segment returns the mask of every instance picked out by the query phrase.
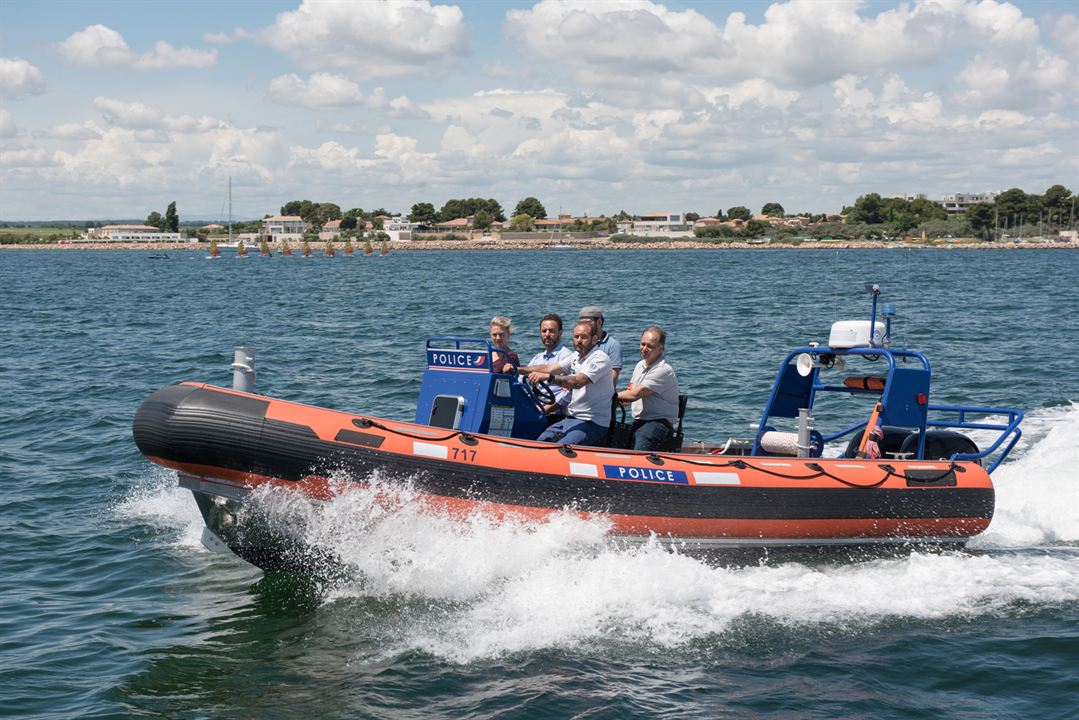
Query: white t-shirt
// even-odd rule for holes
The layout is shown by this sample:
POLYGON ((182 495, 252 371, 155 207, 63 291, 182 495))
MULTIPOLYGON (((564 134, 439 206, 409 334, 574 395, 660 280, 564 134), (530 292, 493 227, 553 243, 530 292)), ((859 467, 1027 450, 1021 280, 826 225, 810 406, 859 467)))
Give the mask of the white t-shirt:
POLYGON ((634 370, 631 381, 634 387, 642 386, 651 390, 652 394, 632 402, 632 416, 638 420, 648 420, 665 419, 674 424, 678 419, 679 391, 677 379, 673 369, 662 355, 649 368, 643 359, 638 362, 634 370))
POLYGON ((603 426, 610 425, 612 397, 614 393, 611 359, 602 351, 594 348, 582 359, 577 351, 567 358, 560 361, 562 374, 576 375, 583 374, 591 381, 582 388, 573 389, 567 411, 569 417, 593 422, 603 426))

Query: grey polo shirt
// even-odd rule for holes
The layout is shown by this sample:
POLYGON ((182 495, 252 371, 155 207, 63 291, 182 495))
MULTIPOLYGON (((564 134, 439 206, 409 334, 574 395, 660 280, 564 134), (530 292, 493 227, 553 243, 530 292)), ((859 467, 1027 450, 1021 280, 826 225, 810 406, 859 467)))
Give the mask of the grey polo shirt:
POLYGON ((642 358, 635 367, 631 380, 634 386, 644 386, 652 391, 651 395, 634 401, 631 406, 633 417, 637 420, 648 420, 665 419, 673 423, 677 421, 678 414, 679 392, 677 377, 673 369, 662 354, 651 366, 647 366, 642 358))
POLYGON ((567 415, 572 418, 590 421, 605 426, 610 424, 612 397, 615 393, 610 358, 601 350, 594 348, 582 359, 577 352, 560 361, 562 372, 572 375, 583 374, 591 381, 583 387, 571 390, 571 398, 567 408, 567 415))

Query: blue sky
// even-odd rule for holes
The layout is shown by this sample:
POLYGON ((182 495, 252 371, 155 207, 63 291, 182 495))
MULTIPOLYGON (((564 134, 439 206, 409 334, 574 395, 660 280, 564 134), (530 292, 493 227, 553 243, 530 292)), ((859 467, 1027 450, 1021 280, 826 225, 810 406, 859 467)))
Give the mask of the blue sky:
POLYGON ((416 201, 440 204, 454 197, 496 197, 509 212, 521 197, 536 195, 550 211, 601 214, 679 210, 712 214, 716 209, 778 201, 789 211, 836 211, 865 192, 926 194, 1018 188, 1037 193, 1058 182, 1079 191, 1079 2, 1065 1, 936 0, 910 3, 809 0, 782 2, 652 2, 648 0, 537 2, 63 2, 7 0, 0 4, 0 220, 142 217, 176 200, 181 217, 218 217, 229 177, 233 177, 235 214, 259 218, 295 198, 406 212, 416 201))

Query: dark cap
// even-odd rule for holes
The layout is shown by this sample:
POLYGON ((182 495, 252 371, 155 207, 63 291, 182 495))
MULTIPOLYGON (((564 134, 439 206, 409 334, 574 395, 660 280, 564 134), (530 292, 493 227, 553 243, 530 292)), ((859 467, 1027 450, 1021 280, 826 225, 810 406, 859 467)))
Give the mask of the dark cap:
POLYGON ((596 318, 603 319, 604 317, 602 309, 597 306, 586 306, 580 309, 579 318, 596 318))

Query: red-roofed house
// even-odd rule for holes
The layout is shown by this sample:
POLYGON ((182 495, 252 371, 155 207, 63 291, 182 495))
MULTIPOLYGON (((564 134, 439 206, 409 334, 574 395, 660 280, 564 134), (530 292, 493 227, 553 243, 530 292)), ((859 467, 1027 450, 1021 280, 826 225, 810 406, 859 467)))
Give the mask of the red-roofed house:
POLYGON ((324 223, 319 235, 320 240, 332 240, 341 237, 341 220, 332 220, 324 223))

